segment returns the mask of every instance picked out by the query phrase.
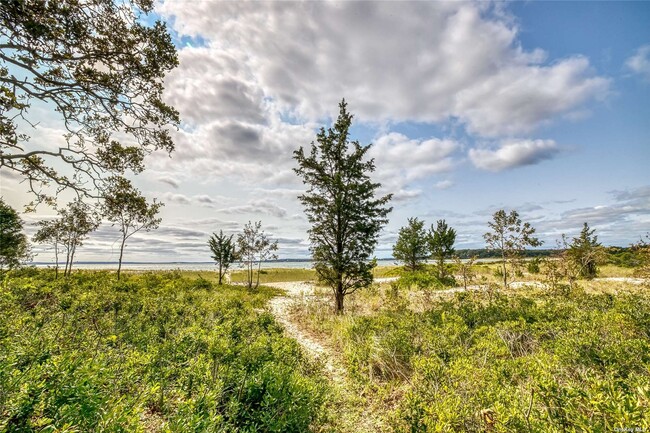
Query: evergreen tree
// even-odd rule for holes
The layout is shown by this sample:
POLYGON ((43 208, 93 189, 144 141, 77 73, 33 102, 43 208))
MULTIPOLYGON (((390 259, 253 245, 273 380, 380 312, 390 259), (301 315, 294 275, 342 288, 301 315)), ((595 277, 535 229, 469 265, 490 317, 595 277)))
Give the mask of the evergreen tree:
POLYGON ((212 258, 218 266, 218 284, 221 285, 224 276, 227 272, 230 266, 236 259, 235 244, 233 240, 233 235, 227 236, 220 230, 219 234, 214 233, 208 240, 208 244, 212 253, 212 258))
POLYGON ((374 197, 381 184, 372 182, 368 174, 375 170, 374 160, 363 160, 371 146, 362 147, 357 140, 350 142, 350 128, 353 116, 347 112, 347 105, 344 99, 339 105, 339 116, 332 128, 321 128, 307 156, 302 147, 293 153, 299 167, 294 169, 308 187, 307 192, 299 197, 304 206, 311 227, 309 233, 312 256, 319 279, 333 289, 335 300, 335 312, 343 312, 345 296, 371 284, 375 261, 370 260, 382 228, 387 222, 387 215, 393 209, 385 206, 391 198, 390 194, 380 198, 374 197))
POLYGON ((429 234, 429 249, 431 253, 431 257, 437 262, 438 277, 442 282, 446 277, 446 271, 445 260, 452 258, 455 252, 454 245, 456 238, 456 231, 448 226, 445 220, 438 220, 435 228, 431 226, 429 234))
POLYGON ((578 269, 578 276, 589 279, 596 277, 598 271, 597 264, 602 259, 603 251, 601 245, 594 234, 596 229, 590 229, 587 223, 585 222, 579 236, 574 238, 567 252, 570 259, 578 269))
POLYGON ((400 228, 397 241, 393 248, 393 257, 398 260, 404 263, 405 270, 414 271, 422 267, 429 255, 426 229, 424 229, 424 222, 416 218, 409 218, 407 226, 400 228))
POLYGON ((21 262, 28 260, 30 256, 27 237, 23 232, 23 223, 17 212, 0 198, 0 270, 7 268, 10 269, 20 266, 21 262))

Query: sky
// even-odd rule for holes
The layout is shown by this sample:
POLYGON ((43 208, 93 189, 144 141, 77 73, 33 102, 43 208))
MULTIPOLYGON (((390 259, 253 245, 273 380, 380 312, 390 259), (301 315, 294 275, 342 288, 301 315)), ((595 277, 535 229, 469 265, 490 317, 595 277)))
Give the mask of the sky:
MULTIPOLYGON (((650 2, 272 2, 158 1, 153 18, 166 21, 178 50, 180 65, 165 78, 165 99, 180 112, 182 124, 174 136, 176 150, 171 156, 155 153, 147 158, 147 171, 131 178, 147 197, 164 201, 162 226, 154 232, 137 234, 127 245, 125 261, 210 261, 207 237, 213 232, 237 233, 247 221, 261 221, 264 231, 279 242, 280 258, 309 257, 308 224, 297 196, 305 189, 293 170, 292 152, 301 146, 309 149, 319 127, 331 125, 343 97, 354 115, 353 138, 368 146, 377 168, 371 177, 382 184, 380 194, 393 193, 391 220, 382 233, 375 255, 389 258, 398 230, 413 216, 432 224, 442 218, 458 232, 456 248, 482 248, 488 221, 497 209, 515 210, 536 228, 544 247, 553 247, 562 234, 576 236, 586 221, 605 245, 629 246, 650 229, 650 2)), ((116 261, 119 254, 118 232, 107 223, 78 250, 79 261, 116 261)), ((2 196, 17 209, 31 200, 23 185, 3 175, 2 196)), ((60 134, 45 108, 31 137, 56 137, 60 134)), ((34 222, 54 214, 53 210, 40 206, 36 213, 22 214, 31 234, 34 222)), ((48 251, 36 248, 38 262, 52 259, 48 251)))

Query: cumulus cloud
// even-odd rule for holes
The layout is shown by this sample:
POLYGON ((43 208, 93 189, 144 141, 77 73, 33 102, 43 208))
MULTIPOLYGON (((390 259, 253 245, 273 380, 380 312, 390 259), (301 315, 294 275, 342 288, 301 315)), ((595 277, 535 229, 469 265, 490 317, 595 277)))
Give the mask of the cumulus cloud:
POLYGON ((415 198, 420 196, 421 191, 406 188, 411 182, 426 178, 432 175, 451 170, 455 163, 453 155, 461 146, 453 140, 433 138, 424 140, 410 139, 403 134, 392 132, 381 136, 377 138, 368 153, 368 157, 374 158, 376 167, 376 178, 382 183, 383 191, 394 193, 394 199, 403 201, 415 198))
POLYGON ((219 211, 228 214, 264 214, 282 218, 287 216, 287 210, 265 199, 253 200, 245 205, 235 206, 219 209, 219 211))
MULTIPOLYGON (((502 137, 531 132, 540 124, 584 112, 585 103, 605 96, 609 88, 609 79, 595 75, 587 58, 581 56, 549 60, 541 49, 523 50, 518 40, 519 29, 505 9, 488 3, 424 2, 300 2, 194 2, 190 8, 185 3, 159 2, 156 10, 170 22, 177 34, 200 38, 203 46, 182 48, 179 52, 180 66, 166 77, 165 98, 181 112, 182 130, 173 133, 177 148, 172 161, 164 155, 152 158, 151 170, 164 174, 183 172, 203 183, 225 180, 241 185, 294 190, 303 187, 293 171, 292 151, 313 141, 318 127, 335 112, 339 100, 345 96, 357 120, 369 125, 385 125, 370 154, 377 162, 375 178, 383 184, 383 193, 394 192, 398 200, 416 199, 422 186, 413 183, 455 168, 461 144, 452 139, 432 138, 414 139, 390 130, 395 122, 421 122, 464 127, 473 137, 502 137)), ((478 166, 496 171, 554 156, 550 148, 525 149, 522 141, 517 148, 510 144, 493 152, 489 162, 478 166), (512 161, 509 151, 519 154, 512 161)), ((477 149, 472 153, 483 157, 490 149, 477 149)), ((444 181, 433 187, 442 188, 450 186, 444 181)), ((277 195, 280 200, 290 200, 289 196, 277 195)))
POLYGON ((163 196, 165 201, 183 205, 188 205, 191 203, 191 199, 185 195, 182 194, 166 193, 163 196))
POLYGON ((504 142, 497 148, 478 148, 470 149, 468 154, 471 161, 476 167, 481 169, 495 172, 518 167, 537 164, 545 160, 551 159, 557 155, 561 150, 553 140, 513 140, 504 142))
POLYGON ((168 185, 169 185, 176 189, 178 189, 179 185, 179 182, 175 179, 171 177, 162 177, 157 180, 168 185))
POLYGON ((368 156, 373 157, 379 170, 383 171, 392 177, 396 175, 404 176, 410 180, 423 178, 433 174, 448 171, 453 164, 452 154, 460 147, 454 140, 443 140, 435 138, 424 140, 409 139, 405 135, 393 132, 382 136, 375 140, 373 147, 369 151, 368 156))
POLYGON ((626 60, 625 65, 629 70, 641 76, 646 81, 650 82, 650 45, 645 45, 638 48, 635 54, 626 60))
POLYGON ((607 95, 610 80, 600 77, 589 76, 590 62, 584 57, 573 57, 549 66, 531 65, 516 65, 505 67, 482 82, 480 86, 469 86, 460 92, 457 99, 457 111, 460 116, 465 118, 470 131, 485 136, 513 135, 530 132, 541 123, 552 119, 554 115, 566 112, 569 118, 584 114, 580 111, 571 111, 592 97, 603 98, 607 95))
MULTIPOLYGON (((184 121, 194 124, 199 124, 218 119, 238 120, 253 123, 259 123, 265 121, 261 106, 263 95, 260 88, 252 82, 250 73, 238 59, 225 50, 212 50, 207 47, 185 47, 179 51, 179 61, 182 66, 172 71, 167 78, 168 84, 165 89, 165 97, 173 105, 181 109, 184 121)), ((193 5, 190 10, 199 5, 193 5)))
POLYGON ((443 181, 439 181, 434 184, 433 187, 440 190, 444 190, 449 188, 453 186, 454 184, 455 183, 449 180, 441 180, 443 181))
POLYGON ((208 46, 181 50, 181 67, 169 78, 170 98, 182 111, 185 106, 192 108, 186 118, 194 122, 206 121, 217 116, 248 123, 263 123, 265 104, 271 103, 281 111, 305 119, 317 120, 327 116, 342 96, 347 97, 361 121, 409 121, 440 122, 452 117, 460 119, 473 132, 484 135, 517 134, 527 132, 557 115, 572 111, 587 101, 606 95, 610 81, 594 74, 586 57, 573 57, 546 63, 546 54, 540 50, 525 51, 517 42, 518 29, 501 9, 495 14, 489 4, 424 2, 306 2, 300 3, 198 2, 190 8, 184 3, 164 2, 157 8, 164 17, 174 17, 173 26, 180 33, 205 38, 208 46), (200 95, 202 103, 195 107, 194 95, 200 95))
POLYGON ((421 190, 407 190, 401 189, 393 193, 392 200, 394 202, 402 202, 411 200, 421 196, 422 192, 421 190))

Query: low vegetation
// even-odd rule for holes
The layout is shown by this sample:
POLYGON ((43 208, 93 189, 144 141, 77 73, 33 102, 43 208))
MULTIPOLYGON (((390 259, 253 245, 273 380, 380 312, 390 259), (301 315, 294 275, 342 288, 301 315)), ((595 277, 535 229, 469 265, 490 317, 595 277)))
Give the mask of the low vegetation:
MULTIPOLYGON (((306 356, 296 341, 288 338, 265 308, 267 300, 280 293, 263 286, 253 292, 242 286, 218 285, 216 273, 161 272, 124 275, 120 282, 102 271, 74 273, 64 279, 55 279, 53 271, 27 269, 5 273, 0 297, 0 407, 0 432, 38 431, 311 431, 320 432, 387 431, 400 432, 426 431, 515 432, 614 431, 617 427, 650 429, 650 295, 644 286, 609 280, 582 280, 569 291, 554 291, 534 283, 545 275, 547 263, 541 262, 539 274, 525 274, 518 280, 531 283, 528 288, 499 289, 498 263, 469 265, 476 282, 487 290, 462 290, 449 294, 431 271, 403 274, 399 280, 383 283, 351 296, 346 315, 333 315, 327 289, 290 307, 291 319, 330 349, 335 362, 344 367, 346 383, 333 385, 320 364, 306 356)), ((260 280, 308 280, 316 276, 313 270, 263 269, 260 280)), ((632 270, 606 265, 600 272, 609 276, 630 275, 632 270)), ((397 267, 376 268, 384 276, 400 273, 397 267)))
POLYGON ((348 372, 349 379, 359 394, 366 396, 369 407, 381 407, 374 414, 381 431, 409 432, 448 431, 542 432, 605 431, 635 427, 646 432, 650 427, 650 295, 641 285, 608 281, 582 281, 570 292, 554 292, 533 283, 533 276, 525 275, 523 279, 531 281, 530 286, 502 291, 494 272, 498 265, 481 264, 474 269, 493 290, 473 290, 445 293, 444 288, 427 286, 422 277, 409 275, 407 283, 382 284, 351 298, 347 316, 339 317, 331 314, 328 304, 315 299, 298 302, 292 310, 295 322, 303 324, 334 348, 348 372))
POLYGON ((303 357, 296 341, 283 337, 282 330, 263 307, 274 292, 263 287, 253 293, 241 287, 217 286, 201 278, 191 279, 174 272, 128 275, 119 282, 104 272, 75 272, 67 278, 55 280, 53 272, 28 269, 5 274, 0 295, 0 432, 84 432, 97 431, 130 432, 146 431, 255 432, 261 431, 276 432, 304 431, 318 425, 328 390, 317 366, 303 357))

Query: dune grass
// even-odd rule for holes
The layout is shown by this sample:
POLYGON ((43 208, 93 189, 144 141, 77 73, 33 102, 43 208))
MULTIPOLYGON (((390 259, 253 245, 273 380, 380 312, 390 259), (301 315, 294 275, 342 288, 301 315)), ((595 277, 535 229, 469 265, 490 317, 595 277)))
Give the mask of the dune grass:
MULTIPOLYGON (((351 383, 364 398, 363 407, 372 408, 366 415, 378 418, 375 423, 395 432, 431 431, 514 432, 614 431, 628 427, 648 431, 650 423, 650 292, 644 287, 623 282, 581 280, 573 291, 559 294, 534 286, 491 292, 472 291, 425 298, 422 290, 396 290, 388 282, 348 296, 345 315, 332 315, 331 301, 326 298, 305 298, 294 304, 291 310, 292 318, 329 346, 347 370, 351 383)), ((342 431, 355 431, 354 416, 342 431)))

